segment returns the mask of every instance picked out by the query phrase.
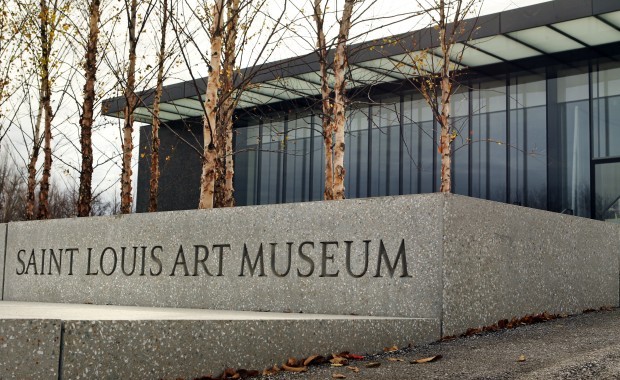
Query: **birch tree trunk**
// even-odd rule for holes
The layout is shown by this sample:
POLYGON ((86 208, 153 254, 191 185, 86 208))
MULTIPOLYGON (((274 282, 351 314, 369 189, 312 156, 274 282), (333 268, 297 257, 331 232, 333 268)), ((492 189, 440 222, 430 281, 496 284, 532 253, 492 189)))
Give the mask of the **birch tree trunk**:
POLYGON ((41 85, 41 100, 43 112, 43 127, 44 143, 43 147, 44 157, 42 176, 40 181, 39 200, 37 216, 38 219, 47 219, 50 217, 48 196, 49 198, 49 187, 51 172, 52 161, 51 148, 51 125, 53 116, 51 106, 50 64, 53 27, 51 24, 53 18, 50 13, 50 9, 47 0, 41 0, 40 3, 39 27, 41 48, 41 56, 39 61, 39 65, 41 85))
MULTIPOLYGON (((452 138, 450 132, 450 102, 452 93, 452 89, 450 65, 450 53, 452 46, 452 40, 448 37, 446 7, 445 0, 440 0, 439 5, 439 29, 440 45, 443 57, 441 72, 441 108, 439 117, 440 129, 440 133, 439 152, 441 156, 441 179, 440 192, 451 193, 451 156, 452 138)), ((458 10, 455 19, 458 18, 458 10)))
POLYGON ((213 22, 211 26, 211 56, 205 103, 205 112, 203 124, 204 147, 199 202, 199 209, 213 208, 214 204, 214 195, 215 183, 217 175, 217 156, 216 125, 219 102, 220 78, 222 42, 223 14, 224 0, 216 0, 213 9, 213 22))
POLYGON ((168 4, 167 0, 163 0, 162 9, 163 7, 162 25, 162 29, 158 62, 157 82, 153 104, 152 135, 152 146, 150 176, 150 185, 149 204, 148 211, 153 212, 157 211, 158 203, 158 196, 160 171, 159 164, 159 154, 160 142, 159 135, 160 121, 159 117, 160 109, 160 104, 163 88, 163 79, 166 50, 166 30, 169 16, 168 9, 168 4))
POLYGON ((345 119, 346 98, 345 94, 346 90, 345 76, 348 66, 346 49, 348 37, 351 26, 351 19, 353 7, 356 0, 345 0, 344 8, 342 18, 340 22, 338 40, 334 60, 334 77, 335 81, 334 88, 335 96, 333 108, 333 127, 329 129, 335 132, 333 189, 333 199, 345 199, 344 186, 345 171, 344 164, 345 142, 345 129, 346 117, 345 119))
POLYGON ((81 168, 77 210, 78 217, 86 217, 91 214, 92 206, 92 185, 93 163, 92 134, 92 130, 94 114, 95 92, 96 75, 97 67, 97 45, 99 32, 100 6, 100 0, 92 0, 89 5, 89 35, 86 47, 85 60, 85 75, 86 81, 84 87, 83 112, 80 118, 80 140, 82 164, 81 168))
POLYGON ((134 113, 138 100, 135 90, 135 77, 136 57, 137 39, 136 34, 137 0, 131 0, 131 4, 128 13, 129 53, 129 59, 125 92, 126 105, 124 109, 124 120, 122 148, 123 152, 121 180, 121 205, 120 209, 121 213, 126 214, 131 212, 132 204, 132 170, 131 166, 133 146, 133 142, 132 137, 133 133, 134 113))
POLYGON ((334 174, 333 169, 333 134, 331 118, 332 110, 332 104, 331 104, 328 72, 327 63, 327 47, 324 29, 324 15, 321 6, 321 0, 314 0, 313 15, 315 22, 317 34, 317 51, 320 68, 319 70, 321 79, 322 127, 322 131, 324 143, 325 167, 325 175, 324 200, 334 200, 333 185, 334 174))
POLYGON ((233 182, 234 174, 233 139, 233 116, 236 103, 233 98, 234 84, 234 74, 236 59, 236 45, 240 0, 227 0, 227 7, 226 36, 224 43, 224 53, 221 77, 221 105, 217 122, 218 156, 218 177, 216 181, 215 192, 215 207, 234 207, 235 203, 233 182))
MULTIPOLYGON (((29 159, 28 167, 27 192, 25 210, 25 216, 27 220, 33 220, 35 217, 35 201, 36 179, 36 168, 41 145, 40 130, 43 112, 43 102, 40 101, 33 133, 33 144, 31 153, 29 159)), ((41 90, 38 98, 42 99, 43 96, 41 90)))

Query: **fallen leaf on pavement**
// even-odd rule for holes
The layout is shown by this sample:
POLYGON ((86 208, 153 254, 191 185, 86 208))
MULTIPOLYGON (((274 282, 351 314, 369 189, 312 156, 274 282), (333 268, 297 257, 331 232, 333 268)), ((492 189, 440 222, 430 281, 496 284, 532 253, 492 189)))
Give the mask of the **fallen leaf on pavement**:
POLYGON ((361 355, 347 353, 340 355, 340 356, 353 360, 363 360, 365 357, 361 355))
POLYGON ((312 355, 304 360, 303 365, 306 366, 310 365, 311 364, 320 364, 324 362, 325 360, 325 358, 323 356, 319 355, 312 355))
POLYGON ((384 348, 384 352, 391 352, 399 350, 397 346, 392 346, 390 347, 386 347, 384 348))
POLYGON ((352 366, 347 366, 346 368, 356 373, 360 372, 360 369, 358 367, 352 366))
POLYGON ((330 361, 332 364, 336 364, 347 365, 348 363, 348 359, 343 357, 338 356, 334 356, 330 361))
POLYGON ((283 366, 282 364, 282 369, 286 371, 293 372, 305 372, 309 369, 306 367, 292 367, 285 364, 283 366))
POLYGON ((388 361, 395 362, 404 362, 404 360, 400 358, 394 358, 390 357, 392 358, 387 358, 388 361))
POLYGON ((337 379, 346 379, 346 376, 342 374, 338 373, 334 373, 332 376, 332 378, 337 379))
POLYGON ((433 362, 438 360, 442 358, 442 355, 435 355, 435 356, 423 358, 411 361, 411 364, 420 364, 433 362))
POLYGON ((334 367, 341 367, 344 365, 340 363, 332 363, 331 366, 334 367))
POLYGON ((527 360, 526 359, 525 355, 520 355, 517 361, 519 362, 523 362, 527 360))
POLYGON ((290 357, 287 361, 286 365, 292 367, 298 367, 300 363, 299 362, 296 358, 292 357, 290 357))
POLYGON ((280 368, 275 365, 271 368, 267 368, 263 370, 262 375, 265 376, 273 375, 279 372, 280 372, 280 368))
POLYGON ((382 364, 378 362, 370 362, 363 365, 367 368, 376 368, 380 366, 382 364))

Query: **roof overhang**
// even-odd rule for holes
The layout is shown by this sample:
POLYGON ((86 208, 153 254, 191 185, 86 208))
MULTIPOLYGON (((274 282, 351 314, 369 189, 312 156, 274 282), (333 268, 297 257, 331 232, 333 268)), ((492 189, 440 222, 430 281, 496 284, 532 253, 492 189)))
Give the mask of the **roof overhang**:
MULTIPOLYGON (((479 67, 583 49, 595 49, 599 46, 620 41, 620 0, 556 0, 468 20, 452 52, 453 69, 475 69, 479 67)), ((412 66, 412 60, 424 60, 426 71, 437 71, 434 61, 441 57, 441 50, 437 48, 438 34, 433 27, 412 32, 353 45, 349 47, 349 73, 347 87, 353 88, 376 84, 407 80, 416 77, 417 72, 412 66)), ((238 100, 238 109, 249 108, 320 95, 319 65, 315 52, 307 55, 242 69, 237 75, 237 82, 247 78, 248 84, 238 100)), ((203 105, 207 77, 194 81, 183 82, 163 87, 160 118, 164 122, 202 116, 203 105)), ((153 90, 140 93, 141 102, 135 111, 135 120, 150 123, 152 118, 153 90)), ((122 118, 126 98, 118 97, 103 101, 104 115, 122 118)))

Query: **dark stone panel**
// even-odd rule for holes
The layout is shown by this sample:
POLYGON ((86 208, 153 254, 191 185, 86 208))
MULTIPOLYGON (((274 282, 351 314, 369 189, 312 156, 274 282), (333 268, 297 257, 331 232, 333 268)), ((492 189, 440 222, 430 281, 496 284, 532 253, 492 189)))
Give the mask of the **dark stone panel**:
POLYGON ((618 0, 593 0, 593 5, 592 3, 593 10, 593 14, 600 14, 619 10, 620 6, 618 0))
POLYGON ((552 1, 515 9, 501 13, 501 33, 505 33, 569 20, 592 15, 592 0, 563 0, 561 1, 552 1))
MULTIPOLYGON (((199 153, 202 149, 202 130, 200 122, 188 120, 180 122, 172 122, 161 128, 159 133, 161 142, 160 153, 160 178, 158 202, 158 211, 163 211, 196 209, 198 204, 200 182, 201 164, 199 153)), ((140 157, 138 167, 136 212, 146 212, 148 208, 149 198, 151 153, 151 140, 152 126, 143 126, 140 131, 140 157)))

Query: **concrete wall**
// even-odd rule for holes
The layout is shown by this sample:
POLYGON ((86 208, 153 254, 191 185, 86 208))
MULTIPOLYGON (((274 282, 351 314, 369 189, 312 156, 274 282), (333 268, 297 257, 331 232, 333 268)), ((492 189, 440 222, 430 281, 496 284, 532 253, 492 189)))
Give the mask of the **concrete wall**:
POLYGON ((228 367, 264 368, 290 355, 300 356, 345 349, 372 352, 392 344, 423 343, 509 318, 544 312, 571 314, 603 306, 618 306, 620 299, 620 225, 453 195, 432 194, 424 195, 194 211, 12 223, 0 227, 0 255, 4 302, 0 306, 0 378, 131 378, 196 377, 228 367), (193 312, 176 309, 183 316, 171 318, 163 306, 219 309, 293 312, 279 317, 264 313, 241 317, 196 317, 193 312), (144 318, 127 318, 129 311, 84 304, 153 306, 144 318), (40 302, 73 303, 63 316, 48 313, 60 307, 40 302), (22 315, 10 301, 29 301, 30 314, 22 315), (289 337, 304 337, 300 342, 289 337))
POLYGON ((563 314, 579 313, 585 309, 619 305, 619 288, 620 226, 593 220, 459 196, 449 196, 444 211, 443 282, 443 335, 450 335, 462 332, 468 328, 488 325, 503 319, 544 312, 563 314))
POLYGON ((144 214, 95 218, 9 223, 7 247, 7 272, 4 300, 16 301, 78 303, 240 310, 435 318, 441 313, 442 196, 423 195, 326 203, 322 202, 144 214))

